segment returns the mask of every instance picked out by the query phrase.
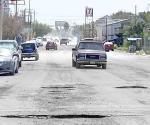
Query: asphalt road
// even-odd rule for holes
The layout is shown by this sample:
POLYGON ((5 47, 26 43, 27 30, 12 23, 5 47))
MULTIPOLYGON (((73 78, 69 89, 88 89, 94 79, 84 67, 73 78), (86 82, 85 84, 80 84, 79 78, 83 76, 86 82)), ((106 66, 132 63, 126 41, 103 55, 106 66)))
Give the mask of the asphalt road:
POLYGON ((15 76, 3 75, 0 76, 0 125, 150 125, 150 64, 149 66, 150 56, 138 56, 130 54, 115 52, 108 52, 108 66, 106 70, 92 66, 88 67, 83 67, 79 69, 72 68, 71 63, 71 48, 74 46, 64 46, 59 47, 58 51, 47 51, 41 47, 39 51, 41 60, 37 61, 28 60, 23 62, 23 66, 15 76))

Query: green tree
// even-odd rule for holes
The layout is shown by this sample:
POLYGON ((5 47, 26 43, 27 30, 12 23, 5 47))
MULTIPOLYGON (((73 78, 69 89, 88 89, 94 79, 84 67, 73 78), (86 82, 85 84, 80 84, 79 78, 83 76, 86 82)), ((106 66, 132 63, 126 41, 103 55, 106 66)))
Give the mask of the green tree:
POLYGON ((150 23, 150 12, 149 11, 147 12, 140 12, 138 16, 138 17, 144 21, 146 23, 150 23))
POLYGON ((115 13, 114 13, 111 15, 112 19, 129 19, 134 16, 134 14, 130 12, 117 11, 119 12, 115 13))
POLYGON ((47 34, 51 32, 52 32, 52 30, 49 25, 41 23, 40 23, 36 21, 36 22, 32 24, 32 26, 33 30, 36 35, 35 37, 40 36, 46 35, 47 34))

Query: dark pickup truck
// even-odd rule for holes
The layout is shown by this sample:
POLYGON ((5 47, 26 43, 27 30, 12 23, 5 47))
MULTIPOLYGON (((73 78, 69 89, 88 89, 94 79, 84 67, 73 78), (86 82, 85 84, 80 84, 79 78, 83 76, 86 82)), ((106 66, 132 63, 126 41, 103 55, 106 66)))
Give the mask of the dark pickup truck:
POLYGON ((81 66, 79 65, 97 65, 98 67, 102 66, 102 69, 106 69, 107 63, 107 56, 105 51, 103 47, 103 43, 102 43, 99 41, 87 40, 89 41, 85 40, 86 41, 82 40, 84 41, 79 41, 79 42, 76 46, 76 47, 72 49, 72 66, 78 68, 81 66))

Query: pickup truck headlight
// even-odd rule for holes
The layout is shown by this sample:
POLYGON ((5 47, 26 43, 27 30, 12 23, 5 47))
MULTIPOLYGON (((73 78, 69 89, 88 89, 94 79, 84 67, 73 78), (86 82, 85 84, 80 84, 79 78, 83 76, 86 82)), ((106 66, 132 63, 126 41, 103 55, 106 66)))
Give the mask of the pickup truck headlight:
POLYGON ((85 54, 78 54, 77 58, 80 59, 85 59, 85 54))
POLYGON ((107 55, 105 54, 101 55, 100 54, 100 58, 103 59, 107 59, 107 55))

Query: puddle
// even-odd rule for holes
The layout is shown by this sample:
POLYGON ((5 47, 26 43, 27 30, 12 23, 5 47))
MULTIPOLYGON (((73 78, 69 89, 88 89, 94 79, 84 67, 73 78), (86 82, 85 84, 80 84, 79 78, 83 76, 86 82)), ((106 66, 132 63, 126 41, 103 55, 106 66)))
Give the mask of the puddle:
POLYGON ((121 87, 116 87, 114 88, 123 89, 128 89, 132 88, 143 89, 148 89, 148 87, 142 86, 119 86, 121 87))

